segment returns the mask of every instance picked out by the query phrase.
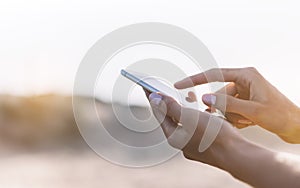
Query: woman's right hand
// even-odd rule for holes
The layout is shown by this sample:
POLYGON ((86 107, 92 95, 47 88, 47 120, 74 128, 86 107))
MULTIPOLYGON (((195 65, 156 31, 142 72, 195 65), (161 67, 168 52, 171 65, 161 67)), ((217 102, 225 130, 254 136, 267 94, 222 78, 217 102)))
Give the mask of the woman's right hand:
POLYGON ((239 128, 242 128, 251 125, 258 125, 274 133, 287 142, 294 143, 300 143, 300 112, 299 108, 273 86, 254 68, 244 68, 240 69, 212 69, 202 73, 191 76, 174 84, 177 89, 183 89, 211 82, 232 82, 216 93, 207 94, 203 95, 202 99, 205 104, 212 108, 225 109, 225 115, 228 121, 239 128), (221 72, 223 78, 219 76, 221 72))

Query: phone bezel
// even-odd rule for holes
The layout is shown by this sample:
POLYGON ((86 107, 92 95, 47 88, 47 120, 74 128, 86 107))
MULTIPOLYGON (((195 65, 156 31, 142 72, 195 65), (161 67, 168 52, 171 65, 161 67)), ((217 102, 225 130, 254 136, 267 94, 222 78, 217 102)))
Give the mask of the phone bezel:
POLYGON ((151 92, 159 93, 160 91, 156 88, 147 83, 142 80, 138 78, 132 74, 123 69, 121 71, 121 75, 122 75, 135 83, 139 85, 148 91, 151 92))

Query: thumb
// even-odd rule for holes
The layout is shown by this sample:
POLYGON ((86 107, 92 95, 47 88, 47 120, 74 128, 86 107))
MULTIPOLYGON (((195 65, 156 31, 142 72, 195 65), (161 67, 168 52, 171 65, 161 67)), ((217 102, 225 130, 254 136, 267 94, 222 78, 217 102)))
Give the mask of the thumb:
POLYGON ((216 93, 212 94, 203 94, 202 99, 203 103, 210 107, 214 107, 222 111, 223 112, 227 112, 239 114, 244 116, 245 117, 253 120, 257 118, 257 113, 260 108, 261 110, 261 105, 253 101, 239 99, 229 95, 219 94, 216 93))

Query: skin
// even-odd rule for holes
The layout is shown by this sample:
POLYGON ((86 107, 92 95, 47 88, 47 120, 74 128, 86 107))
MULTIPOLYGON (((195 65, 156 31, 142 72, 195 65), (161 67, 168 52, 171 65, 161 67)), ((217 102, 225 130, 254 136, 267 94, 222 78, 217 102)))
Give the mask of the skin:
MULTIPOLYGON (((218 117, 212 118, 209 113, 202 112, 184 107, 179 104, 172 98, 155 93, 146 93, 155 116, 160 123, 163 131, 170 145, 175 148, 182 150, 184 156, 188 159, 208 164, 224 170, 228 172, 236 178, 249 184, 255 187, 300 187, 300 159, 290 154, 275 152, 257 145, 248 141, 240 135, 229 121, 239 124, 237 120, 241 119, 249 122, 245 126, 257 123, 264 128, 273 132, 280 136, 285 135, 284 139, 294 142, 297 141, 294 134, 290 134, 291 130, 298 130, 289 127, 298 126, 297 122, 292 122, 293 118, 289 117, 291 115, 284 115, 285 111, 279 111, 283 114, 278 113, 279 108, 270 105, 282 105, 289 109, 296 106, 282 95, 255 70, 251 69, 222 69, 225 81, 235 83, 225 87, 233 87, 235 92, 230 92, 230 88, 226 91, 228 95, 224 96, 231 102, 227 102, 226 107, 227 120, 218 117), (203 152, 198 151, 199 144, 206 129, 209 120, 213 122, 209 125, 222 124, 221 128, 214 142, 203 152), (275 122, 269 117, 271 113, 288 117, 288 121, 278 117, 275 122), (242 70, 247 71, 250 81, 245 80, 244 74, 236 73, 242 70), (275 104, 270 101, 270 96, 278 102, 275 104), (267 106, 272 108, 268 111, 264 111, 267 106), (263 88, 257 88, 258 83, 263 88), (233 116, 228 116, 228 113, 233 114, 233 116), (276 122, 282 119, 282 122, 276 122), (261 113, 265 113, 265 117, 261 113)), ((211 74, 211 79, 216 70, 211 70, 188 78, 176 83, 175 86, 181 89, 194 86, 187 79, 192 80, 195 85, 207 83, 204 74, 211 74)), ((219 103, 220 95, 224 95, 224 92, 212 94, 216 96, 215 104, 210 107, 215 108, 225 103, 219 103)), ((196 100, 190 94, 191 102, 196 100)))
POLYGON ((252 125, 258 125, 265 129, 274 133, 286 142, 293 143, 300 143, 300 112, 299 108, 273 86, 254 68, 244 68, 240 69, 212 69, 207 71, 184 79, 174 84, 177 89, 183 89, 211 82, 232 82, 217 92, 212 94, 207 94, 202 97, 202 99, 209 98, 209 96, 216 96, 216 101, 214 105, 205 100, 202 101, 210 107, 219 109, 224 112, 228 121, 238 128, 243 128, 252 125), (218 76, 220 72, 223 76, 223 79, 218 76), (226 107, 224 107, 224 99, 226 99, 226 107))

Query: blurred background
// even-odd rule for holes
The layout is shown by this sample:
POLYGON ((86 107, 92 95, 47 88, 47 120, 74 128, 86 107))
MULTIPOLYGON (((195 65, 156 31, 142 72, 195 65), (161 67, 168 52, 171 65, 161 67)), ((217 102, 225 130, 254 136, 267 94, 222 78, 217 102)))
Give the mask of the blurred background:
MULTIPOLYGON (((86 145, 80 135, 73 117, 72 104, 72 90, 77 68, 86 53, 95 42, 106 34, 122 26, 142 22, 162 22, 176 25, 189 31, 199 38, 209 49, 220 67, 241 67, 254 66, 275 86, 296 104, 300 106, 300 78, 299 74, 300 50, 300 2, 290 0, 267 0, 263 1, 231 0, 225 1, 219 0, 205 1, 135 0, 79 1, 53 0, 49 1, 27 0, 13 0, 9 1, 0 1, 0 165, 0 187, 147 187, 248 187, 221 170, 198 163, 185 160, 180 154, 163 164, 145 169, 132 169, 114 165, 100 158, 86 145)), ((286 144, 273 135, 257 127, 251 127, 239 131, 252 141, 276 150, 300 154, 300 146, 286 144)), ((110 111, 109 99, 104 88, 103 95, 99 96, 98 107, 100 112, 110 111)), ((116 122, 113 116, 107 116, 107 121, 116 122)), ((84 104, 88 97, 79 97, 84 104)))

